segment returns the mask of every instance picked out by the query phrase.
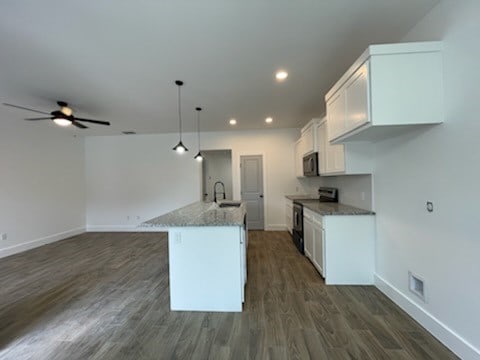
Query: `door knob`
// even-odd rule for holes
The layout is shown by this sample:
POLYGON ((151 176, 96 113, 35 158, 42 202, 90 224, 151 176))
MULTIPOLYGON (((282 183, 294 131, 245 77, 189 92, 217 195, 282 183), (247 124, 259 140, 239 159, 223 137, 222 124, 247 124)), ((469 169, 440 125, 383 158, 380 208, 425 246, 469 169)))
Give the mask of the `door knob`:
POLYGON ((262 194, 258 196, 261 198, 263 198, 263 194, 262 194))

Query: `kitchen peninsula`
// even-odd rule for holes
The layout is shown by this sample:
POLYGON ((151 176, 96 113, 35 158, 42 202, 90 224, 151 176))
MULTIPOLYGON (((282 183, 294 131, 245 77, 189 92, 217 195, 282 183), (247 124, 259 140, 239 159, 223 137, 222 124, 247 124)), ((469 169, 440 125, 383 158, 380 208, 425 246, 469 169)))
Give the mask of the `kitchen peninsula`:
POLYGON ((152 231, 168 231, 169 266, 170 288, 170 308, 174 311, 210 311, 241 312, 247 275, 246 253, 248 241, 246 231, 246 208, 244 203, 224 202, 219 204, 210 202, 197 202, 142 223, 139 227, 148 228, 152 231))

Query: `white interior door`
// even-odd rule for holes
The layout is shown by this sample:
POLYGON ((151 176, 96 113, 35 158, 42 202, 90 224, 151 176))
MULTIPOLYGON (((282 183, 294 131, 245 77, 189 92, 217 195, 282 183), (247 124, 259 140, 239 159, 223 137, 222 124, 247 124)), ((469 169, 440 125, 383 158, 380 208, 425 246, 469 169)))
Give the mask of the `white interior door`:
POLYGON ((247 225, 249 229, 256 230, 264 230, 264 210, 263 175, 263 162, 262 155, 249 155, 240 157, 241 163, 241 199, 247 204, 247 225))

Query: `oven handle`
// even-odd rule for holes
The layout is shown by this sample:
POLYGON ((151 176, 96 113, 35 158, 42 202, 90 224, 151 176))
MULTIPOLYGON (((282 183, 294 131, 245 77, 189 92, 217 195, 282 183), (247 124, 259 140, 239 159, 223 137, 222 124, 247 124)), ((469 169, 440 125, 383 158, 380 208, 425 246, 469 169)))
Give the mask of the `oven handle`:
POLYGON ((295 213, 295 228, 299 226, 299 214, 296 210, 295 213))

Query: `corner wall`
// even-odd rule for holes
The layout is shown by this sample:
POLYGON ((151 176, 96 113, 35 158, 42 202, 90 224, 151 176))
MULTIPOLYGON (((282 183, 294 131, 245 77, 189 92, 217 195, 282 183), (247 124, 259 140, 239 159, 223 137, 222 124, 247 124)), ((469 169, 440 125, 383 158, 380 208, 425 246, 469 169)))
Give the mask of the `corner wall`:
POLYGON ((85 188, 84 165, 84 138, 74 138, 70 129, 62 129, 48 122, 34 123, 19 120, 17 115, 13 121, 10 111, 1 107, 0 113, 0 233, 7 233, 7 240, 0 240, 0 257, 7 256, 81 233, 85 230, 85 188))

